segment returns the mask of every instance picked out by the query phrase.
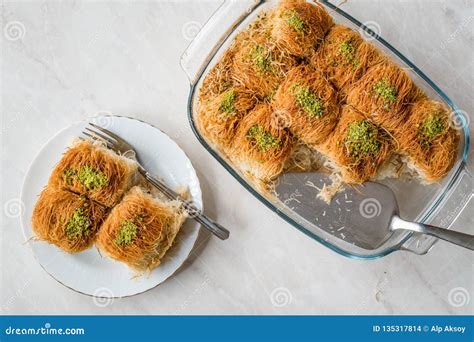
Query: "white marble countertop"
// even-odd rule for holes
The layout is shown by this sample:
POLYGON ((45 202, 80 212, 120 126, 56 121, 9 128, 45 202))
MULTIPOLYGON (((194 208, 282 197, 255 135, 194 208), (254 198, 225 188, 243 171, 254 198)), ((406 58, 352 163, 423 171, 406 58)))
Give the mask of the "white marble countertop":
MULTIPOLYGON (((376 261, 357 261, 340 256, 302 234, 274 214, 238 184, 198 143, 187 122, 186 110, 189 82, 179 66, 179 60, 190 39, 219 5, 220 1, 46 1, 40 2, 3 0, 2 4, 1 105, 1 192, 2 196, 1 253, 1 288, 0 305, 2 314, 353 314, 473 314, 473 253, 441 242, 425 257, 399 251, 376 261), (101 111, 136 117, 154 124, 172 136, 191 158, 201 180, 207 212, 232 230, 231 238, 224 242, 214 238, 202 239, 184 268, 160 286, 139 296, 101 303, 63 287, 43 271, 25 242, 14 206, 29 164, 44 143, 59 130, 72 122, 88 118, 101 111)), ((473 45, 474 9, 470 0, 431 1, 427 0, 349 0, 343 7, 361 21, 374 20, 380 25, 382 35, 390 42, 403 36, 404 46, 396 46, 418 65, 447 92, 459 107, 469 113, 473 112, 472 87, 474 83, 473 45)), ((473 200, 454 225, 473 227, 473 200)))

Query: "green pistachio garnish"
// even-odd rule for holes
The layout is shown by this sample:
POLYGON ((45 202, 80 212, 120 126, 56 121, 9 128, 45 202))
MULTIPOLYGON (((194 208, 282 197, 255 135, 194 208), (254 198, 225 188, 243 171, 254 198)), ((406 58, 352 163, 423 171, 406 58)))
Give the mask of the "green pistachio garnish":
POLYGON ((290 25, 294 30, 294 31, 299 33, 303 32, 306 26, 304 21, 301 18, 297 11, 293 10, 285 11, 285 15, 287 19, 288 25, 290 25))
POLYGON ((433 141, 435 139, 444 131, 445 127, 444 122, 441 117, 438 113, 432 113, 425 119, 419 128, 419 135, 421 143, 426 146, 429 147, 433 141))
POLYGON ((379 134, 378 128, 374 125, 366 120, 361 120, 361 121, 350 123, 347 134, 345 140, 345 145, 348 150, 350 156, 356 159, 363 158, 370 155, 376 155, 380 148, 380 143, 377 138, 379 134))
POLYGON ((291 88, 298 104, 307 114, 311 118, 321 118, 324 114, 324 107, 322 102, 317 95, 312 92, 309 87, 296 84, 291 88))
POLYGON ((381 97, 384 101, 385 103, 383 108, 388 109, 391 104, 396 100, 397 94, 397 90, 392 86, 390 84, 387 78, 384 77, 384 78, 380 80, 373 86, 373 90, 377 96, 381 97))
POLYGON ((132 243, 135 238, 136 238, 138 231, 138 226, 131 220, 123 220, 120 225, 120 229, 115 240, 116 245, 121 246, 126 246, 132 243))
POLYGON ((224 113, 231 114, 235 113, 236 109, 235 107, 236 93, 234 89, 231 89, 224 93, 222 100, 219 107, 219 111, 224 113))
POLYGON ((250 57, 258 71, 262 72, 263 73, 270 72, 272 68, 271 69, 272 60, 271 53, 262 45, 255 45, 251 52, 250 57))
POLYGON ((357 67, 359 63, 359 62, 356 57, 356 50, 351 41, 345 41, 347 42, 343 42, 340 46, 337 54, 342 56, 350 63, 355 67, 357 67))
POLYGON ((84 208, 77 208, 74 212, 72 216, 67 223, 66 228, 66 234, 69 240, 73 240, 79 237, 84 236, 89 234, 90 230, 91 222, 89 218, 85 213, 84 208))
POLYGON ((256 124, 256 125, 252 126, 247 133, 247 138, 252 139, 256 142, 259 149, 263 151, 266 151, 273 148, 278 148, 281 142, 279 138, 275 138, 272 134, 268 132, 260 125, 256 124))
POLYGON ((77 174, 78 179, 81 184, 85 186, 89 190, 93 190, 101 188, 107 186, 109 182, 108 178, 101 172, 87 165, 80 168, 77 174))

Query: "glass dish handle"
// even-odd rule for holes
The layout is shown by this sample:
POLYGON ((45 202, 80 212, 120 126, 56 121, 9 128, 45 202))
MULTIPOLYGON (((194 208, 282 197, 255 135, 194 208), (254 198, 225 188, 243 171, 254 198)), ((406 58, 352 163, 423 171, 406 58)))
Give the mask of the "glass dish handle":
MULTIPOLYGON (((473 196, 473 182, 472 169, 463 162, 463 166, 460 171, 457 181, 452 187, 444 199, 438 211, 434 213, 426 223, 437 226, 450 229, 451 228, 456 230, 460 229, 464 229, 466 233, 472 234, 472 231, 466 231, 471 227, 456 226, 455 222, 458 218, 468 206, 473 196)), ((416 233, 402 245, 400 249, 413 252, 421 255, 427 253, 438 239, 432 237, 427 235, 421 235, 416 233)))
POLYGON ((260 1, 252 0, 226 0, 209 19, 187 48, 181 57, 180 64, 187 75, 191 84, 194 85, 214 54, 242 19, 247 16, 259 5, 260 1), (222 28, 226 28, 223 33, 222 28))

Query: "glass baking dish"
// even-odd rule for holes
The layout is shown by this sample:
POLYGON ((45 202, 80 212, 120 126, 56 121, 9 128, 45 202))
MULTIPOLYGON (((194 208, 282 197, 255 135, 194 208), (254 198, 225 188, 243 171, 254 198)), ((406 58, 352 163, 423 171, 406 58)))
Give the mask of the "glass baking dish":
MULTIPOLYGON (((211 17, 185 51, 181 59, 181 65, 190 79, 190 90, 188 102, 188 118, 194 134, 211 155, 251 193, 270 209, 299 230, 333 250, 347 257, 366 259, 379 258, 397 250, 407 250, 419 254, 426 254, 437 240, 434 238, 407 232, 398 232, 376 250, 367 250, 349 243, 304 220, 272 196, 260 192, 234 167, 230 161, 201 134, 195 122, 200 87, 204 78, 230 44, 235 36, 257 17, 263 11, 267 11, 276 6, 279 1, 236 0, 238 1, 225 1, 211 17)), ((415 181, 404 182, 394 179, 381 181, 394 191, 400 206, 400 215, 405 219, 442 226, 448 228, 466 205, 471 197, 472 189, 472 177, 466 167, 466 163, 469 146, 469 132, 467 119, 442 90, 435 84, 419 69, 392 46, 368 27, 327 1, 321 1, 336 23, 343 24, 361 33, 400 66, 408 71, 414 81, 429 97, 444 102, 452 111, 461 135, 457 161, 448 175, 439 183, 432 185, 422 185, 415 181)))

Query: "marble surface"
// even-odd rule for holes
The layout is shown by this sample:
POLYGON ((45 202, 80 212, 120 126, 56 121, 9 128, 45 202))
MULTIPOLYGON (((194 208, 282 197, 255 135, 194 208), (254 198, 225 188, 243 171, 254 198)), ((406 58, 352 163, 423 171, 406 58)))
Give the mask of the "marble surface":
MULTIPOLYGON (((1 191, 2 201, 1 244, 1 286, 0 305, 2 314, 473 314, 473 253, 441 242, 425 257, 400 251, 375 261, 353 260, 340 256, 310 239, 280 219, 246 191, 200 146, 187 123, 186 110, 189 82, 179 66, 180 56, 192 38, 219 5, 220 1, 37 1, 1 1, 1 121, 1 191), (86 119, 102 111, 135 117, 156 125, 173 137, 191 158, 201 180, 207 212, 232 230, 231 238, 224 242, 203 234, 190 259, 176 275, 155 289, 131 298, 101 301, 71 291, 50 278, 35 260, 23 237, 18 217, 20 188, 29 164, 44 143, 60 129, 75 121, 86 119)), ((349 1, 342 6, 361 21, 375 21, 380 26, 381 34, 410 58, 441 86, 460 108, 469 113, 473 112, 472 87, 474 83, 473 45, 474 10, 470 0, 431 1, 425 0, 349 1)), ((474 202, 470 201, 454 226, 473 228, 474 202)))

